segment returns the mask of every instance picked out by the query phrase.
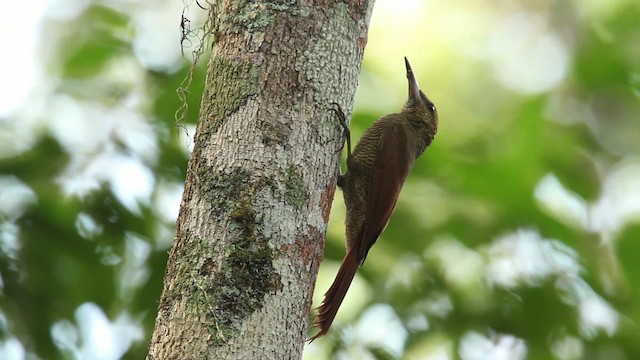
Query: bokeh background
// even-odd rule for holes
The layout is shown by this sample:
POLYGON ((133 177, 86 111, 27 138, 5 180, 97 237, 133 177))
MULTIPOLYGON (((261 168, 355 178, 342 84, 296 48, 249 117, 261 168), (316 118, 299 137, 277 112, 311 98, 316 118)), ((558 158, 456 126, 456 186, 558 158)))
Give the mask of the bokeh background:
MULTIPOLYGON (((305 347, 304 359, 640 359, 640 127, 640 4, 637 0, 475 1, 377 0, 351 123, 355 139, 379 116, 400 109, 406 98, 403 56, 409 57, 423 89, 439 108, 440 126, 436 140, 414 167, 402 193, 394 217, 359 272, 329 335, 305 347)), ((205 11, 189 1, 113 0, 10 0, 0 4, 0 306, 0 359, 142 359, 152 330, 168 250, 171 244, 205 73, 206 53, 185 93, 188 110, 177 128, 176 111, 182 106, 175 90, 184 84, 205 11), (182 23, 193 32, 181 53, 181 15, 190 21, 182 23)), ((319 274, 315 305, 332 281, 344 252, 344 207, 338 191, 331 216, 324 261, 319 274)))

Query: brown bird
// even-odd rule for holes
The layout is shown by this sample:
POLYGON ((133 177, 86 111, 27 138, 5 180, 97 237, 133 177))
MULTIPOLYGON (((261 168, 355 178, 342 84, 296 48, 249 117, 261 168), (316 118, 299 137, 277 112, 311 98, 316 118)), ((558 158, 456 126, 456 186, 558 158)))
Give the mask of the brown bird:
POLYGON ((346 225, 347 253, 332 285, 325 295, 314 324, 320 331, 309 340, 312 341, 326 334, 332 323, 358 268, 365 260, 368 252, 387 225, 396 204, 400 191, 407 176, 415 161, 431 143, 437 132, 438 119, 435 106, 420 89, 407 59, 405 57, 406 73, 408 81, 408 100, 401 112, 384 116, 372 124, 365 132, 352 153, 350 135, 345 116, 340 107, 332 109, 337 115, 344 129, 348 151, 346 173, 338 177, 337 185, 342 189, 346 208, 346 225))

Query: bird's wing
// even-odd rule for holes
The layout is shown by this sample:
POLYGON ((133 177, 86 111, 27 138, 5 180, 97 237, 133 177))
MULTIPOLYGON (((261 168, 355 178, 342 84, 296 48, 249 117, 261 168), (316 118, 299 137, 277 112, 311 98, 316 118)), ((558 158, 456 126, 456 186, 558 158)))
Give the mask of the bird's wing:
POLYGON ((362 240, 357 242, 362 246, 358 249, 359 261, 363 262, 368 252, 387 225, 396 205, 397 199, 403 184, 415 160, 415 154, 409 139, 408 129, 400 125, 393 125, 384 130, 379 139, 374 163, 371 175, 371 183, 367 197, 367 205, 365 219, 360 235, 362 240))

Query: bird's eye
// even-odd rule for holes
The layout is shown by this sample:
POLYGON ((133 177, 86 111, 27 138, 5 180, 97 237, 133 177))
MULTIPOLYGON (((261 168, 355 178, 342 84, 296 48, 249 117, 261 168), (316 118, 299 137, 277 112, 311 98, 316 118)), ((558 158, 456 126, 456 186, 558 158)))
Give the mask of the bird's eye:
POLYGON ((436 109, 434 104, 430 104, 428 107, 431 112, 434 113, 436 112, 436 109))

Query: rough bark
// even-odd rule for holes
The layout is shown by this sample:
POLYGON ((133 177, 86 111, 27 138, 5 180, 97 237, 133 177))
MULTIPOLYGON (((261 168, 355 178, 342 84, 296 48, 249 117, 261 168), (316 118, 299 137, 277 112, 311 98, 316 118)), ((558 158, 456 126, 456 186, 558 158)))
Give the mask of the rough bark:
POLYGON ((147 359, 300 359, 306 336, 313 289, 322 255, 327 222, 334 194, 342 141, 340 124, 328 109, 333 101, 350 110, 357 83, 373 0, 336 1, 226 1, 215 3, 215 46, 208 68, 205 90, 174 241, 169 257, 159 309, 147 359))

